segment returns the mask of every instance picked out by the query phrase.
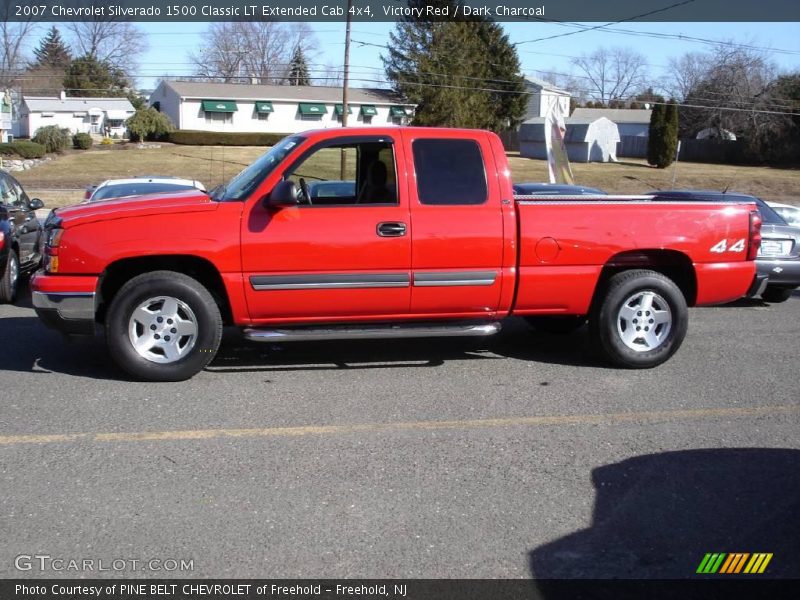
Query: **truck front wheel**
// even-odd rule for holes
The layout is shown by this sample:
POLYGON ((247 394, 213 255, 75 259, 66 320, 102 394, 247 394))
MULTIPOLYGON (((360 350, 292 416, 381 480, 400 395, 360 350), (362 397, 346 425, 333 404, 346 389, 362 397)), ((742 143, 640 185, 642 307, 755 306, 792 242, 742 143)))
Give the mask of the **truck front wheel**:
POLYGON ((596 307, 590 321, 592 334, 602 353, 615 365, 630 368, 651 368, 663 363, 677 351, 686 335, 688 320, 688 311, 684 296, 672 280, 657 272, 646 270, 632 270, 619 273, 610 278, 603 297, 596 307))
POLYGON ((207 289, 196 280, 183 274, 169 271, 157 271, 136 276, 122 286, 114 297, 106 316, 106 339, 111 356, 125 371, 137 378, 153 381, 182 381, 190 378, 203 369, 215 356, 222 337, 222 320, 218 306, 207 289))

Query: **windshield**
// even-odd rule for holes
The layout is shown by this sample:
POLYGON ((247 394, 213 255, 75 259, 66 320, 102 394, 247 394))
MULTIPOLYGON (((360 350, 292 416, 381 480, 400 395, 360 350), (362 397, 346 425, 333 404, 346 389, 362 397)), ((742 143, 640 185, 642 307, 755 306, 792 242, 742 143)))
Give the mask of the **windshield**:
POLYGON ((776 212, 773 208, 768 205, 762 199, 756 199, 756 203, 761 217, 764 224, 782 225, 786 225, 788 224, 784 218, 776 212))
POLYGON ((298 136, 286 137, 234 177, 226 184, 219 186, 213 190, 210 195, 213 200, 222 201, 233 201, 242 200, 250 196, 253 192, 287 155, 301 143, 305 138, 298 136))
POLYGON ((162 183, 143 182, 139 183, 135 183, 111 185, 102 187, 96 190, 90 200, 94 201, 142 195, 146 194, 174 192, 197 189, 192 186, 179 184, 162 183))

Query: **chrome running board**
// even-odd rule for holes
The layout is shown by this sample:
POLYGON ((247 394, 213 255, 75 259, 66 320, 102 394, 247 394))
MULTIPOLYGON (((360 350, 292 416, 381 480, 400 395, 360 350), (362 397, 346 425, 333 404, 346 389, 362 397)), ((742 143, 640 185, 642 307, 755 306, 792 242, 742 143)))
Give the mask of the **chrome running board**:
POLYGON ((318 327, 303 327, 274 329, 246 328, 243 332, 245 338, 251 341, 266 342, 309 341, 404 338, 449 337, 489 336, 498 333, 502 327, 499 322, 486 323, 434 324, 427 323, 417 324, 391 324, 354 326, 350 325, 318 327))

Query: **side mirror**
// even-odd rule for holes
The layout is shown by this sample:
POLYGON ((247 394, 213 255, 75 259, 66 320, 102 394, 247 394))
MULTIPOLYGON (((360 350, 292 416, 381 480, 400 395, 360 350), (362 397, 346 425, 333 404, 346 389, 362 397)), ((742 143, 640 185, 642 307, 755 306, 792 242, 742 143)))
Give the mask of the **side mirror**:
POLYGON ((269 194, 265 196, 261 203, 267 208, 280 208, 294 206, 298 204, 298 193, 294 182, 287 180, 283 180, 278 183, 269 194))
POLYGON ((30 204, 29 205, 31 210, 38 210, 45 207, 44 202, 40 199, 38 198, 34 198, 30 200, 30 204))

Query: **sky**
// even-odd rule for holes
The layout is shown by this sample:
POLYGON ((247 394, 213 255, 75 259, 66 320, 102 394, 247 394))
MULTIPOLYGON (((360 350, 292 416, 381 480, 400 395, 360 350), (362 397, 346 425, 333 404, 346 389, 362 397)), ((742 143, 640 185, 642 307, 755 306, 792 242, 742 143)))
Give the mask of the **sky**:
MULTIPOLYGON (((646 55, 653 81, 666 73, 664 69, 670 57, 679 57, 685 53, 708 50, 711 46, 686 39, 662 39, 650 36, 653 32, 716 40, 732 41, 765 48, 768 55, 782 71, 800 71, 800 22, 783 23, 628 23, 610 27, 634 31, 640 35, 623 34, 602 29, 574 34, 552 39, 520 44, 518 48, 523 74, 543 78, 548 71, 563 74, 577 73, 570 63, 572 57, 603 47, 627 47, 646 55)), ((135 81, 141 89, 152 89, 163 75, 191 75, 192 69, 187 54, 203 45, 208 23, 182 23, 178 32, 174 23, 139 23, 139 27, 147 34, 148 50, 141 58, 135 81)), ((394 27, 394 23, 354 23, 352 27, 351 72, 354 87, 380 87, 381 83, 367 80, 383 80, 383 71, 380 56, 382 49, 362 43, 383 45, 388 42, 389 33, 394 27)), ((310 23, 317 37, 319 50, 310 60, 312 69, 326 64, 341 65, 343 61, 345 23, 310 23)), ((513 43, 575 31, 552 23, 503 23, 504 28, 513 43)))

